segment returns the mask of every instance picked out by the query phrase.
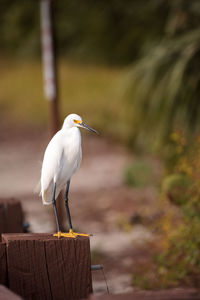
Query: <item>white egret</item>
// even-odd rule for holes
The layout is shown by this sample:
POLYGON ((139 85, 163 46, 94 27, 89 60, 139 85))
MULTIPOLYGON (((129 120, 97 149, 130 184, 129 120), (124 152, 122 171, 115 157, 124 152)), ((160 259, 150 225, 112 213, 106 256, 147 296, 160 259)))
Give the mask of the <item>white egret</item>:
POLYGON ((80 116, 76 114, 69 114, 65 119, 62 127, 53 137, 49 143, 47 147, 45 152, 42 166, 41 177, 41 193, 43 204, 46 205, 53 204, 56 221, 57 229, 57 233, 53 235, 61 238, 61 236, 74 238, 78 235, 88 236, 87 234, 75 233, 73 230, 69 207, 68 201, 68 197, 70 182, 72 176, 78 169, 80 165, 82 157, 81 138, 79 127, 85 128, 93 132, 97 133, 97 131, 85 124, 80 116), (62 233, 60 230, 59 223, 56 206, 56 200, 61 190, 66 186, 65 199, 65 204, 66 210, 68 217, 69 225, 70 229, 68 233, 62 233))

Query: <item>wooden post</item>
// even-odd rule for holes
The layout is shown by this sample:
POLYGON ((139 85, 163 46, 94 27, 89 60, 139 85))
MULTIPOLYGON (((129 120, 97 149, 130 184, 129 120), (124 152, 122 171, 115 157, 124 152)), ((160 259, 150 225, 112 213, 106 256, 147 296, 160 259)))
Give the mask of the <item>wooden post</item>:
POLYGON ((91 266, 90 255, 90 246, 88 237, 79 237, 75 239, 71 238, 62 238, 58 239, 51 234, 3 234, 2 239, 6 244, 7 257, 8 287, 13 291, 26 299, 48 299, 65 300, 86 298, 92 291, 91 266))
MULTIPOLYGON (((55 43, 54 30, 52 16, 52 0, 41 0, 41 30, 42 52, 43 64, 44 90, 47 101, 48 99, 49 113, 49 124, 50 138, 59 130, 59 121, 58 98, 58 88, 57 67, 55 49, 55 43)), ((57 209, 59 220, 61 230, 64 230, 63 212, 64 204, 61 203, 63 196, 59 195, 57 203, 57 209)), ((53 218, 54 222, 56 228, 55 218, 53 218)))
POLYGON ((5 285, 9 284, 8 283, 7 280, 7 267, 6 250, 6 244, 4 243, 0 243, 0 284, 5 285))
POLYGON ((10 198, 1 198, 0 201, 0 234, 3 233, 8 233, 15 232, 22 233, 23 231, 23 214, 21 204, 18 200, 10 198))
POLYGON ((41 30, 42 52, 43 64, 44 90, 46 98, 49 103, 49 122, 50 132, 51 136, 55 134, 58 130, 59 126, 58 99, 58 95, 57 72, 57 68, 55 50, 53 21, 52 20, 52 0, 41 0, 41 30))

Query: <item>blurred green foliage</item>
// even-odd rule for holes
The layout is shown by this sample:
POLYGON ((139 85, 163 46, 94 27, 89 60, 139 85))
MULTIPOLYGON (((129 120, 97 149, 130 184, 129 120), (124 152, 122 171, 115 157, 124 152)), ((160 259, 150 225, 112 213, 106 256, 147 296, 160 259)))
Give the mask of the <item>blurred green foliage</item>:
POLYGON ((0 30, 0 54, 2 55, 11 56, 12 58, 17 57, 29 58, 39 55, 40 43, 40 30, 39 23, 40 19, 39 8, 39 1, 27 0, 29 1, 23 0, 19 2, 12 0, 1 0, 0 5, 0 24, 1 22, 0 30))
POLYGON ((150 289, 157 289, 181 286, 200 287, 200 195, 200 136, 197 135, 192 142, 187 142, 182 132, 176 131, 170 136, 174 143, 174 155, 176 159, 167 174, 163 181, 160 204, 163 206, 163 213, 155 223, 155 229, 159 232, 160 236, 159 240, 155 241, 149 249, 154 249, 150 260, 145 264, 139 265, 133 275, 133 283, 141 288, 150 289))
POLYGON ((186 203, 186 202, 190 200, 190 195, 189 191, 191 183, 189 178, 188 177, 188 176, 181 174, 176 174, 176 173, 166 177, 163 181, 162 188, 162 192, 166 194, 169 199, 173 203, 177 205, 182 205, 186 203))
MULTIPOLYGON (((112 0, 108 1, 104 0, 99 1, 85 0, 85 1, 76 0, 72 1, 53 1, 53 13, 55 24, 56 40, 59 53, 63 56, 65 56, 86 62, 90 61, 103 63, 116 64, 126 64, 131 62, 140 55, 140 49, 144 43, 148 44, 163 34, 163 27, 168 11, 168 3, 163 0, 150 1, 140 0, 112 0), (157 18, 160 14, 163 18, 157 18), (148 29, 150 24, 151 30, 148 29)), ((0 45, 1 53, 8 55, 26 57, 38 56, 40 47, 40 14, 39 7, 40 1, 32 0, 22 0, 19 2, 12 0, 1 0, 0 7, 0 45)))
MULTIPOLYGON (((192 1, 182 0, 175 0, 173 1, 168 1, 169 11, 167 18, 165 18, 164 33, 162 38, 158 38, 156 43, 152 41, 151 45, 144 46, 141 58, 130 68, 130 72, 126 82, 126 91, 125 95, 129 98, 130 107, 127 112, 132 123, 132 138, 131 142, 133 145, 137 142, 144 149, 148 144, 154 149, 169 142, 169 133, 178 128, 184 129, 187 139, 192 138, 199 128, 200 121, 200 107, 199 103, 200 81, 200 74, 198 68, 200 61, 200 24, 199 20, 200 14, 200 2, 196 0, 192 1)), ((163 18, 161 14, 158 18, 163 18)))
POLYGON ((175 285, 182 283, 200 286, 199 277, 200 279, 200 197, 200 138, 198 135, 188 147, 187 142, 183 143, 184 139, 183 134, 176 132, 172 135, 176 141, 178 153, 177 160, 174 166, 173 173, 164 180, 165 187, 163 190, 163 196, 177 205, 179 205, 182 215, 182 222, 180 222, 178 226, 171 227, 165 232, 165 220, 161 226, 163 229, 163 239, 166 246, 161 254, 157 256, 158 276, 160 282, 163 282, 164 286, 175 285), (162 270, 162 273, 158 270, 162 270))
POLYGON ((180 283, 185 285, 200 287, 199 277, 200 279, 200 223, 199 216, 191 218, 186 218, 184 224, 179 226, 174 233, 170 237, 169 244, 169 248, 162 253, 157 256, 156 260, 158 268, 157 271, 158 281, 163 287, 176 286, 180 285, 180 283))

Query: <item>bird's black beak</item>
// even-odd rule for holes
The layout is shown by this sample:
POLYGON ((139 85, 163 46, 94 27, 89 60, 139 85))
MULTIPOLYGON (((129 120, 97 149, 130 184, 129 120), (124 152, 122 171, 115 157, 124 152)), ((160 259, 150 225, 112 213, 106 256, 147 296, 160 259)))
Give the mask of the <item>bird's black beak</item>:
POLYGON ((94 129, 90 127, 86 124, 83 122, 80 124, 80 126, 89 130, 97 134, 99 134, 99 132, 94 129))

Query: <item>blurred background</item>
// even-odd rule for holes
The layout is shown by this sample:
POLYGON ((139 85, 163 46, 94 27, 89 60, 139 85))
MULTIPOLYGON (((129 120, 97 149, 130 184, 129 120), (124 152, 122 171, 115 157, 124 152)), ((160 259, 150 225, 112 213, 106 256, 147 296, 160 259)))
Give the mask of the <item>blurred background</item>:
MULTIPOLYGON (((83 161, 79 172, 74 176, 70 192, 72 220, 78 230, 91 233, 92 263, 103 263, 111 292, 121 292, 130 291, 136 288, 147 289, 157 289, 180 286, 199 287, 200 271, 200 139, 199 131, 200 117, 199 95, 200 89, 200 1, 175 0, 171 1, 161 0, 113 0, 107 1, 75 0, 73 1, 53 1, 53 18, 57 59, 60 125, 67 114, 72 113, 80 114, 86 123, 99 131, 101 135, 96 137, 83 131, 83 161)), ((35 190, 40 178, 40 171, 43 154, 50 137, 48 126, 49 121, 48 104, 44 96, 43 87, 40 16, 40 1, 30 0, 13 1, 1 0, 0 7, 0 146, 0 183, 1 197, 15 197, 20 199, 32 232, 50 232, 54 230, 51 214, 52 209, 42 206, 41 200, 35 190)), ((104 281, 100 273, 95 273, 94 290, 100 292, 106 290, 104 281)))

